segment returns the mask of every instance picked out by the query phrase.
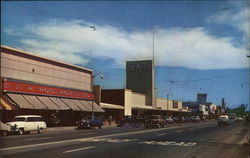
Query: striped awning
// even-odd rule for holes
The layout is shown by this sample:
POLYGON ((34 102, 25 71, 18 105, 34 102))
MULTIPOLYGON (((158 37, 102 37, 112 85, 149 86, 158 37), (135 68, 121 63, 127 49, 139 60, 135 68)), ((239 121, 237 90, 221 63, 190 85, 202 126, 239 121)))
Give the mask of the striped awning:
POLYGON ((0 102, 1 100, 0 105, 0 110, 16 110, 16 108, 10 104, 1 97, 0 102))
POLYGON ((74 111, 82 111, 91 112, 92 110, 92 104, 93 106, 93 111, 96 112, 104 112, 104 110, 94 102, 90 101, 82 100, 78 99, 64 98, 57 97, 39 96, 34 95, 18 94, 8 93, 7 96, 13 101, 17 104, 18 104, 20 108, 27 109, 38 109, 57 110, 68 110, 70 109, 74 111))

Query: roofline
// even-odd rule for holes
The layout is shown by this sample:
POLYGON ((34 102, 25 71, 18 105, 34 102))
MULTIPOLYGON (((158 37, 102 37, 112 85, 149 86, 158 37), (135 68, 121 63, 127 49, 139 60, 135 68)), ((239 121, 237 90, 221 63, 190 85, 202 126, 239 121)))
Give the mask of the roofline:
POLYGON ((2 48, 10 50, 21 53, 27 55, 34 57, 40 58, 44 60, 50 61, 51 62, 55 62, 59 64, 63 64, 71 67, 80 69, 86 71, 88 71, 92 73, 93 71, 93 70, 86 68, 71 64, 65 62, 59 61, 52 59, 51 59, 38 55, 35 54, 30 52, 18 49, 3 45, 1 45, 1 49, 2 48))

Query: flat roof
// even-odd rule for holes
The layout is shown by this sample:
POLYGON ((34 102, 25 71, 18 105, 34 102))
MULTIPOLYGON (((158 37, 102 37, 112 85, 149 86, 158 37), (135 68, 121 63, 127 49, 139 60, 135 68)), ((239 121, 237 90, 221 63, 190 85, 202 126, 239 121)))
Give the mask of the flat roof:
POLYGON ((65 62, 59 61, 52 59, 47 58, 39 55, 37 55, 33 53, 18 49, 3 45, 1 45, 1 53, 2 51, 5 52, 2 49, 2 48, 13 51, 15 52, 24 54, 29 56, 38 58, 52 62, 53 62, 64 65, 68 66, 72 68, 75 68, 86 71, 93 72, 93 70, 86 68, 71 64, 65 62))

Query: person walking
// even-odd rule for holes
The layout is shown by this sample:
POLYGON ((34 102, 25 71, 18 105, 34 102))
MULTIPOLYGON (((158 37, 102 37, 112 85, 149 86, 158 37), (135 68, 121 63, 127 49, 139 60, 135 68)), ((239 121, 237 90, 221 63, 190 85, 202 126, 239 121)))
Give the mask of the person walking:
POLYGON ((112 118, 111 114, 108 119, 109 125, 111 125, 112 118))

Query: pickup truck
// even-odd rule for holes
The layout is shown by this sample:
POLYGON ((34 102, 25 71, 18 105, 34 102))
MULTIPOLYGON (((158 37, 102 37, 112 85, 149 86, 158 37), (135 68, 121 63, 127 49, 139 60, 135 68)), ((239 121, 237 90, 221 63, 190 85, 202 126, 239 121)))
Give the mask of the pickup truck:
POLYGON ((88 119, 81 119, 81 120, 76 122, 76 125, 77 129, 87 128, 98 127, 100 129, 102 128, 103 124, 103 123, 102 119, 100 119, 96 117, 94 117, 93 121, 91 117, 86 118, 88 119))
POLYGON ((8 126, 8 125, 3 123, 3 122, 0 121, 0 132, 1 136, 6 136, 10 131, 10 126, 8 126))

